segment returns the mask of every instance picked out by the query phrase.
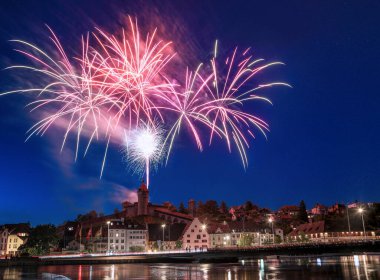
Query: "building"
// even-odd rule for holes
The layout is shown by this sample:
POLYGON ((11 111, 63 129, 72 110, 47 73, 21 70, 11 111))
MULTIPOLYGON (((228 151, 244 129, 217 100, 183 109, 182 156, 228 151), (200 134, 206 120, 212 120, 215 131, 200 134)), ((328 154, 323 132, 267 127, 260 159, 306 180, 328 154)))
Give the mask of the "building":
POLYGON ((328 212, 328 207, 325 206, 321 204, 317 203, 314 207, 314 208, 311 209, 310 213, 315 216, 315 215, 322 216, 326 215, 328 212))
POLYGON ((195 204, 189 200, 189 211, 192 215, 185 214, 170 210, 167 203, 162 205, 153 204, 149 202, 149 191, 145 183, 142 182, 137 192, 138 194, 138 201, 134 203, 128 201, 122 202, 123 209, 120 214, 125 218, 128 219, 134 218, 140 216, 157 217, 169 223, 187 223, 191 222, 195 213, 195 204))
POLYGON ((2 226, 8 230, 7 239, 6 251, 5 253, 6 255, 15 256, 19 254, 19 247, 24 244, 25 244, 29 235, 30 231, 30 224, 28 223, 22 223, 18 224, 9 224, 2 226))
POLYGON ((335 204, 329 207, 328 208, 328 213, 334 215, 345 215, 347 213, 346 206, 344 204, 336 203, 335 204))
POLYGON ((210 236, 210 248, 234 247, 245 246, 258 246, 266 244, 273 244, 275 241, 275 235, 279 236, 279 241, 283 241, 283 233, 282 229, 274 228, 274 235, 271 228, 265 227, 260 227, 259 224, 252 221, 246 221, 248 222, 240 221, 242 222, 231 221, 233 222, 225 223, 208 227, 210 236), (249 244, 247 244, 247 240, 249 240, 249 244))
POLYGON ((194 250, 205 249, 210 248, 210 237, 207 229, 207 225, 201 221, 198 217, 195 217, 192 222, 188 224, 184 230, 182 237, 182 248, 185 249, 194 250))
POLYGON ((289 205, 288 206, 284 206, 280 208, 277 212, 277 216, 281 219, 293 219, 293 218, 298 216, 299 210, 299 206, 289 205))
POLYGON ((108 247, 108 251, 113 252, 120 253, 127 252, 146 251, 148 243, 148 232, 146 227, 131 221, 125 221, 122 219, 120 220, 115 220, 110 222, 108 234, 108 240, 109 238, 108 247))
MULTIPOLYGON (((338 223, 327 220, 317 222, 302 224, 292 231, 287 237, 288 241, 309 241, 322 242, 342 240, 363 239, 364 235, 363 228, 359 225, 351 225, 351 231, 348 231, 345 224, 338 223)), ((366 231, 366 238, 376 238, 375 231, 366 231)))
POLYGON ((1 227, 0 228, 0 256, 2 256, 6 255, 7 245, 7 241, 9 233, 8 228, 7 228, 3 226, 1 227))

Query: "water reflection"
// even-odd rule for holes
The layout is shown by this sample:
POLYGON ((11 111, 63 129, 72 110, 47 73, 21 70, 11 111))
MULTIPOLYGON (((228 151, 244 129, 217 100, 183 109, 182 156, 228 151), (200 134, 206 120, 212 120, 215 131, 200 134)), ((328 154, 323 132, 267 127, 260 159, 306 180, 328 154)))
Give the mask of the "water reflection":
POLYGON ((252 260, 246 259, 242 260, 238 263, 228 264, 127 264, 51 266, 0 268, 0 279, 78 279, 82 280, 89 279, 158 279, 162 280, 177 279, 187 280, 190 279, 203 279, 207 280, 220 279, 232 280, 249 279, 316 279, 366 279, 380 279, 380 256, 353 255, 355 256, 329 257, 321 257, 315 258, 303 257, 293 258, 295 257, 268 258, 252 260))

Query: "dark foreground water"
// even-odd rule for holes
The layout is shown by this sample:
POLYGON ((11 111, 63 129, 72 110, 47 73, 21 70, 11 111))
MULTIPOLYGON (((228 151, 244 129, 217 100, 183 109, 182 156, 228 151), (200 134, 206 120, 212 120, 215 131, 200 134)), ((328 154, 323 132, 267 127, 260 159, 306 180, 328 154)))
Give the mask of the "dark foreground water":
POLYGON ((94 265, 78 265, 27 267, 0 268, 0 279, 120 279, 161 279, 165 280, 174 279, 224 279, 228 280, 253 279, 289 279, 293 280, 304 279, 380 279, 380 256, 371 256, 360 255, 356 256, 301 258, 292 258, 247 260, 243 260, 238 263, 210 264, 136 264, 94 265))

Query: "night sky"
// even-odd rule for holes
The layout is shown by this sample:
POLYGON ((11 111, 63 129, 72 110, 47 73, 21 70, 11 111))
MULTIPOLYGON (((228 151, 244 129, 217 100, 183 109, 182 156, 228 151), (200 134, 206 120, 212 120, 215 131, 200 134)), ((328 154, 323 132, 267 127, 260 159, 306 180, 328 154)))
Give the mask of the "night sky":
MULTIPOLYGON (((254 55, 271 61, 280 60, 287 65, 267 70, 261 77, 264 81, 281 80, 290 83, 294 88, 278 87, 261 92, 272 100, 273 106, 259 102, 251 108, 270 123, 270 131, 267 141, 261 134, 250 144, 248 169, 244 170, 236 150, 229 154, 224 143, 217 143, 200 153, 184 131, 177 140, 168 165, 160 167, 151 177, 150 199, 154 202, 170 201, 176 204, 189 199, 226 201, 228 205, 238 205, 249 199, 260 206, 275 210, 283 205, 298 204, 303 198, 309 209, 315 203, 332 204, 336 202, 365 201, 380 201, 380 93, 379 89, 380 69, 380 3, 376 1, 116 1, 100 1, 0 1, 0 69, 25 62, 24 57, 14 51, 15 45, 10 39, 24 39, 49 49, 47 24, 54 30, 69 54, 79 47, 81 35, 98 27, 110 32, 127 26, 127 15, 136 16, 141 27, 157 26, 168 40, 172 40, 184 60, 190 64, 207 59, 212 49, 215 38, 220 41, 221 52, 229 53, 237 44, 243 48, 252 47, 254 55)), ((72 143, 60 153, 62 131, 53 128, 43 137, 34 137, 25 143, 25 133, 35 120, 24 107, 31 99, 23 95, 0 96, 0 223, 29 221, 33 224, 44 223, 60 223, 92 209, 105 213, 112 213, 126 198, 133 198, 141 178, 129 171, 120 154, 121 146, 111 146, 104 176, 99 180, 100 166, 105 143, 94 144, 87 156, 74 163, 72 143)), ((0 75, 0 92, 22 87, 33 82, 30 77, 11 70, 1 70, 0 75)))

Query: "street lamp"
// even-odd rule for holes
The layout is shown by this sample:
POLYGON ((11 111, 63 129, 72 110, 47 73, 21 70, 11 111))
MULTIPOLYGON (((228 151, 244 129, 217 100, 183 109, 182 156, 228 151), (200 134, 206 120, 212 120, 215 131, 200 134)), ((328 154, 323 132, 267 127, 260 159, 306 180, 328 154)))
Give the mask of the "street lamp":
POLYGON ((272 229, 272 234, 274 234, 273 223, 273 218, 270 217, 268 220, 268 221, 271 225, 272 229))
POLYGON ((271 216, 268 220, 271 225, 272 229, 273 241, 274 244, 274 232, 273 223, 273 219, 271 216))
MULTIPOLYGON (((162 224, 161 226, 163 231, 162 232, 163 242, 164 244, 164 232, 166 225, 167 224, 162 224)), ((164 245, 163 243, 162 246, 164 249, 164 245)))
POLYGON ((361 215, 363 228, 364 238, 365 240, 366 238, 365 224, 364 221, 364 210, 363 208, 359 208, 358 211, 361 215))
POLYGON ((109 228, 111 222, 109 221, 107 221, 107 229, 108 227, 107 236, 107 253, 109 253, 110 249, 109 239, 110 235, 109 228))
POLYGON ((204 223, 202 226, 202 230, 205 230, 206 229, 206 225, 204 223))

